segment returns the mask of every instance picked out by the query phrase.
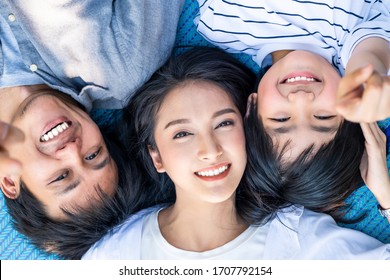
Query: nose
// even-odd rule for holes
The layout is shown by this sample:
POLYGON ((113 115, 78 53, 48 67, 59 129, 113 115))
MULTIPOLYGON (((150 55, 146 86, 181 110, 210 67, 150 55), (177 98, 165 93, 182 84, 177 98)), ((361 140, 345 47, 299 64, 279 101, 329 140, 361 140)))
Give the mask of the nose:
POLYGON ((287 99, 291 102, 304 101, 308 102, 307 101, 311 102, 314 101, 315 97, 316 97, 314 92, 310 90, 297 89, 299 90, 290 91, 287 96, 287 99))
POLYGON ((81 148, 81 144, 80 139, 77 138, 73 140, 68 142, 56 151, 56 157, 59 159, 64 159, 69 160, 72 164, 77 165, 81 164, 82 162, 81 148))
POLYGON ((217 159, 223 154, 223 150, 217 138, 213 135, 207 135, 202 137, 199 141, 198 156, 199 160, 213 161, 217 159))

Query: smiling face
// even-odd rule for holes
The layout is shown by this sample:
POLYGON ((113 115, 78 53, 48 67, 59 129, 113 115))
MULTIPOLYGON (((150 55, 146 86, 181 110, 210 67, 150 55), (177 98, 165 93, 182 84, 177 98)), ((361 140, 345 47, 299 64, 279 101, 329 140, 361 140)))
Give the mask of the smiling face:
POLYGON ((11 123, 18 131, 11 141, 3 143, 10 156, 22 162, 22 172, 21 177, 3 178, 2 183, 3 192, 7 193, 5 187, 11 188, 13 185, 17 190, 21 179, 25 183, 34 196, 43 203, 49 216, 60 219, 65 216, 60 207, 67 208, 77 205, 83 207, 87 207, 91 197, 98 197, 95 187, 99 186, 107 194, 113 194, 117 181, 117 168, 108 151, 102 136, 98 127, 83 110, 73 105, 68 104, 54 95, 53 91, 48 90, 30 95, 22 102, 13 115, 11 123))
POLYGON ((208 82, 188 82, 176 88, 167 94, 157 114, 154 134, 157 150, 150 151, 155 166, 158 172, 166 172, 175 184, 177 201, 199 201, 215 203, 221 202, 234 198, 234 194, 244 172, 246 161, 245 139, 241 115, 227 93, 218 87, 208 82))
POLYGON ((313 53, 305 51, 293 51, 277 62, 267 71, 261 80, 258 88, 257 103, 258 113, 267 131, 278 144, 280 148, 289 141, 288 151, 284 156, 285 160, 295 159, 303 150, 313 144, 318 148, 322 144, 326 143, 333 139, 342 121, 342 117, 337 114, 335 108, 337 86, 340 80, 340 74, 322 57, 313 53))

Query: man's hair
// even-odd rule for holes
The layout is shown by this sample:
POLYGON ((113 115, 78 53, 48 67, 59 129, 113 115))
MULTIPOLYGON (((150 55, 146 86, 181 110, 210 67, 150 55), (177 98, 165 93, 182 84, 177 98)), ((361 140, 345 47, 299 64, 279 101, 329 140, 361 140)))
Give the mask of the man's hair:
POLYGON ((32 244, 47 252, 56 254, 64 259, 80 259, 83 254, 110 229, 124 221, 129 215, 159 202, 158 195, 154 193, 154 189, 146 185, 148 181, 132 160, 128 160, 124 157, 120 142, 115 140, 111 137, 104 134, 108 150, 118 167, 118 184, 114 195, 110 196, 97 188, 98 198, 92 199, 90 205, 82 208, 76 206, 71 209, 62 209, 66 216, 66 220, 59 220, 51 218, 44 209, 44 205, 30 192, 25 184, 21 181, 20 196, 16 199, 6 198, 6 203, 15 228, 21 233, 31 239, 32 244))
MULTIPOLYGON (((253 146, 252 153, 258 155, 252 155, 252 159, 258 166, 257 170, 266 169, 267 177, 271 182, 269 189, 272 195, 292 204, 298 204, 314 211, 330 214, 335 220, 346 222, 343 218, 348 207, 345 200, 352 192, 364 184, 361 176, 359 167, 364 150, 364 137, 359 125, 345 120, 337 131, 335 138, 317 149, 313 146, 306 148, 294 161, 286 163, 282 161, 283 153, 287 146, 280 152, 265 129, 260 118, 256 115, 257 109, 253 104, 247 122, 247 129, 251 131, 247 135, 247 143, 253 146)), ((251 177, 259 177, 255 169, 251 177)))

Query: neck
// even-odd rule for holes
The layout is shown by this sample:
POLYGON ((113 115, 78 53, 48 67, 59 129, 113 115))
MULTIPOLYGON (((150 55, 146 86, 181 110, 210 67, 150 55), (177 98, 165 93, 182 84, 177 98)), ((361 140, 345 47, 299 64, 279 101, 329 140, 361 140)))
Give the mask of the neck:
POLYGON ((272 62, 275 63, 284 57, 288 54, 294 50, 278 50, 280 51, 276 51, 271 54, 272 58, 272 62))
POLYGON ((194 203, 192 204, 187 201, 184 203, 177 202, 172 206, 161 211, 158 219, 161 233, 168 242, 177 248, 189 251, 200 252, 211 250, 221 246, 232 240, 242 233, 248 226, 238 217, 234 203, 234 199, 229 201, 220 203, 194 203))

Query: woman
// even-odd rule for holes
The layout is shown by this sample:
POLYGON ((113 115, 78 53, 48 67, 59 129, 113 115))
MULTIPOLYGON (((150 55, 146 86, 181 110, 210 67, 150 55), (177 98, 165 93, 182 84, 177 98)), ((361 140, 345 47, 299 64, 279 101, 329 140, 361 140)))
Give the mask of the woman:
POLYGON ((132 216, 110 232, 90 249, 83 258, 124 259, 246 259, 337 258, 371 258, 375 259, 390 258, 390 247, 362 233, 338 227, 330 216, 309 211, 300 206, 289 206, 279 195, 279 181, 272 181, 276 169, 265 169, 266 162, 253 161, 251 152, 252 140, 246 145, 243 123, 246 95, 251 91, 254 79, 250 71, 221 51, 201 48, 195 49, 173 59, 155 74, 137 94, 126 109, 125 120, 132 121, 139 138, 139 153, 149 172, 156 180, 157 188, 171 195, 174 200, 170 203, 146 209, 132 216), (336 247, 340 253, 335 255, 336 247))

